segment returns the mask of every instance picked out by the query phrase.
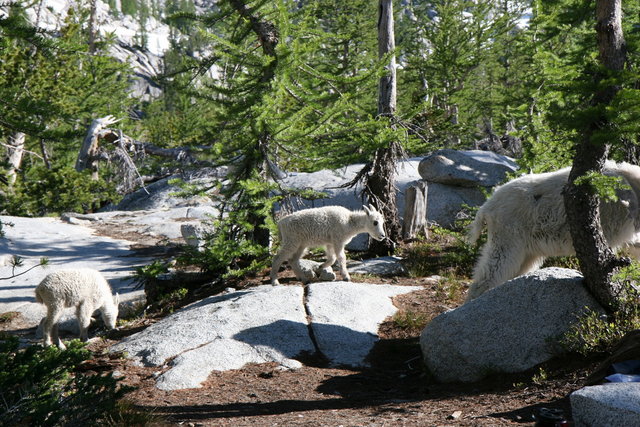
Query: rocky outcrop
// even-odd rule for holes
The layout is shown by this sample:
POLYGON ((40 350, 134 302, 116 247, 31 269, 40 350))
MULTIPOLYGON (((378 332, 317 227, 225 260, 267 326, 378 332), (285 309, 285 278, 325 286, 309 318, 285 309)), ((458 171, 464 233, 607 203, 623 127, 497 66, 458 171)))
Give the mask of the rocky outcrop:
POLYGON ((168 370, 157 378, 157 387, 168 390, 199 387, 212 371, 237 369, 249 363, 277 362, 282 368, 293 369, 303 366, 297 358, 317 353, 325 357, 333 366, 367 366, 366 357, 378 339, 377 334, 378 325, 396 312, 390 297, 422 288, 401 286, 333 282, 310 284, 306 293, 301 286, 259 286, 207 298, 182 309, 112 347, 111 351, 122 351, 139 363, 148 366, 169 366, 168 370))
POLYGON ((508 173, 516 171, 519 167, 512 159, 492 152, 476 150, 462 151, 443 149, 434 152, 422 159, 418 167, 421 178, 427 182, 428 189, 427 208, 427 217, 430 222, 439 224, 444 227, 450 227, 454 225, 456 220, 464 217, 464 205, 472 207, 479 206, 486 200, 486 194, 495 186, 505 181, 508 173))
POLYGON ((618 426, 640 426, 640 383, 634 382, 632 383, 613 383, 587 387, 572 393, 570 397, 573 420, 576 426, 580 427, 585 426, 599 427, 618 426))
POLYGON ((490 374, 522 372, 565 352, 557 343, 558 338, 569 329, 586 307, 604 313, 604 311, 582 285, 582 277, 577 271, 558 268, 546 268, 514 279, 453 310, 444 313, 434 319, 422 332, 420 342, 425 362, 428 368, 440 382, 475 382, 490 374))

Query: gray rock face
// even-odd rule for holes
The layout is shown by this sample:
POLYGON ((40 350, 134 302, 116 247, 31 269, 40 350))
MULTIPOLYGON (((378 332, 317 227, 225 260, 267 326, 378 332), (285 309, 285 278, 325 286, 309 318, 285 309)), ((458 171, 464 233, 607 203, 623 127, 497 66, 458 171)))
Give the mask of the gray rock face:
POLYGON ((613 383, 587 387, 572 393, 570 397, 573 419, 576 426, 602 427, 619 426, 640 426, 640 383, 613 383))
POLYGON ((443 149, 435 152, 423 158, 420 162, 418 168, 420 175, 428 183, 427 216, 428 220, 444 227, 451 227, 460 216, 464 206, 479 206, 486 200, 485 191, 504 181, 508 172, 512 172, 518 169, 517 165, 512 159, 492 152, 476 150, 462 151, 443 149))
POLYGON ((604 313, 604 311, 585 289, 582 284, 582 277, 577 271, 558 268, 547 268, 519 277, 493 289, 480 297, 456 309, 442 314, 434 319, 422 332, 420 343, 426 365, 440 382, 473 382, 493 373, 510 373, 521 372, 562 353, 562 349, 553 343, 576 321, 578 315, 587 307, 604 313))
POLYGON ((365 358, 377 340, 377 327, 388 316, 392 315, 396 310, 391 301, 392 296, 422 288, 384 285, 369 285, 340 282, 311 284, 305 301, 304 288, 297 286, 261 286, 208 298, 180 310, 141 332, 126 338, 112 347, 112 351, 124 351, 137 362, 149 366, 163 366, 170 360, 170 369, 158 377, 157 386, 165 390, 199 387, 213 370, 237 369, 248 363, 278 362, 283 368, 294 369, 302 365, 295 357, 319 351, 335 365, 366 366, 365 358), (317 347, 311 339, 310 328, 314 331, 317 347), (311 319, 307 322, 307 310, 311 319))
POLYGON ((517 170, 517 165, 507 157, 490 152, 476 150, 466 151, 460 151, 449 149, 442 149, 427 156, 419 163, 419 172, 422 178, 430 182, 463 187, 475 187, 479 186, 492 187, 501 183, 504 179, 507 173, 517 170))
POLYGON ((348 282, 332 282, 330 283, 317 283, 309 285, 307 305, 311 320, 311 326, 320 351, 335 365, 357 366, 367 366, 365 359, 377 340, 378 326, 388 317, 393 315, 397 310, 393 304, 391 298, 397 295, 420 289, 419 287, 405 287, 389 285, 371 285, 348 282))
POLYGON ((427 217, 430 222, 435 223, 443 227, 450 227, 454 225, 456 220, 461 219, 462 213, 465 205, 474 207, 482 205, 486 199, 484 193, 477 187, 462 187, 443 184, 428 182, 427 209, 427 217))
POLYGON ((172 180, 181 179, 190 184, 195 185, 211 185, 218 179, 224 178, 227 168, 204 168, 196 172, 174 175, 154 182, 127 195, 115 206, 110 206, 105 210, 123 210, 127 211, 138 210, 155 210, 179 207, 192 206, 210 206, 214 203, 207 197, 199 196, 195 196, 188 198, 184 198, 177 195, 181 190, 179 186, 171 183, 172 180))

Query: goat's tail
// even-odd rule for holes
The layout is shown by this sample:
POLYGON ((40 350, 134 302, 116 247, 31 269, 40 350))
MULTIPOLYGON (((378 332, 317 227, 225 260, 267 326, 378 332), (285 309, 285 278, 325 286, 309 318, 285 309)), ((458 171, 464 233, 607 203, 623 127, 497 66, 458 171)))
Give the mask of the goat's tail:
POLYGON ((480 237, 484 226, 485 221, 484 210, 484 205, 479 208, 473 221, 470 225, 468 229, 467 235, 466 237, 467 243, 471 244, 475 244, 480 237))

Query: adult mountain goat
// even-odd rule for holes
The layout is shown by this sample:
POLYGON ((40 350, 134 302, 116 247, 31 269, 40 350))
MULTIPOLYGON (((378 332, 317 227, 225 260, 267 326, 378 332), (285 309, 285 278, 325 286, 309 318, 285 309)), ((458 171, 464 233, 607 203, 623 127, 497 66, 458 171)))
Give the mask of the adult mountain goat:
POLYGON ((118 311, 118 294, 113 298, 111 288, 100 272, 91 268, 59 270, 47 275, 35 289, 36 301, 45 304, 47 308, 47 316, 42 320, 44 345, 56 345, 62 349, 66 348, 58 336, 58 321, 64 308, 76 307, 76 314, 80 329, 80 338, 86 342, 88 338, 88 330, 93 312, 99 309, 103 320, 106 326, 111 329, 115 328, 118 311))
POLYGON ((371 206, 365 206, 363 211, 352 211, 340 206, 327 206, 323 207, 302 210, 284 217, 277 223, 281 241, 280 249, 273 260, 270 277, 273 285, 278 285, 277 273, 283 262, 288 260, 298 278, 303 280, 304 274, 300 265, 300 259, 308 247, 317 246, 324 246, 327 259, 320 267, 321 270, 332 266, 337 258, 342 278, 347 281, 351 281, 346 266, 346 256, 343 247, 356 235, 363 232, 368 232, 375 240, 381 240, 385 238, 384 219, 381 213, 371 206))
MULTIPOLYGON (((575 253, 567 222, 562 191, 568 179, 570 167, 555 172, 526 175, 513 180, 497 188, 494 193, 480 208, 469 230, 468 240, 472 243, 477 241, 485 224, 487 228, 487 241, 476 264, 467 300, 475 299, 483 293, 511 279, 539 268, 546 257, 571 255, 575 253)), ((640 167, 626 163, 607 161, 603 173, 607 175, 620 177, 629 188, 618 190, 618 202, 600 202, 601 226, 607 242, 612 249, 618 249, 636 240, 636 235, 640 229, 639 201, 640 197, 640 167)))

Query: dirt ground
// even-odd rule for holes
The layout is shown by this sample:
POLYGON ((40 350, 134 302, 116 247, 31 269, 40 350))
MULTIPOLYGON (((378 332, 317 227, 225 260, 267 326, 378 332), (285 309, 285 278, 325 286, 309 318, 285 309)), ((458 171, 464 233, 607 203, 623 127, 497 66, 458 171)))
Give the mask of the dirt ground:
MULTIPOLYGON (((394 301, 399 310, 395 318, 388 320, 380 326, 380 341, 370 355, 370 367, 365 369, 341 369, 327 366, 321 357, 309 356, 301 357, 305 367, 294 371, 283 371, 273 364, 250 365, 238 370, 212 373, 201 388, 164 392, 155 387, 155 379, 161 371, 157 368, 136 367, 123 357, 106 353, 106 349, 118 339, 138 331, 154 319, 134 322, 127 328, 91 345, 97 356, 85 364, 83 370, 100 372, 111 371, 122 378, 122 383, 136 387, 126 398, 135 408, 147 412, 155 425, 222 426, 455 426, 479 426, 534 425, 536 416, 541 408, 559 409, 570 420, 569 394, 584 386, 584 380, 597 364, 598 360, 571 356, 549 362, 528 372, 516 375, 498 375, 473 384, 439 384, 433 380, 423 366, 419 345, 419 335, 423 325, 440 313, 463 302, 466 289, 463 284, 457 293, 448 292, 433 278, 396 277, 392 278, 354 277, 357 281, 424 286, 423 290, 396 297, 394 301)), ((263 275, 236 285, 243 287, 268 283, 268 277, 263 275)), ((282 284, 296 284, 290 273, 283 273, 282 284)), ((0 327, 6 331, 15 330, 18 323, 9 321, 0 327)))

